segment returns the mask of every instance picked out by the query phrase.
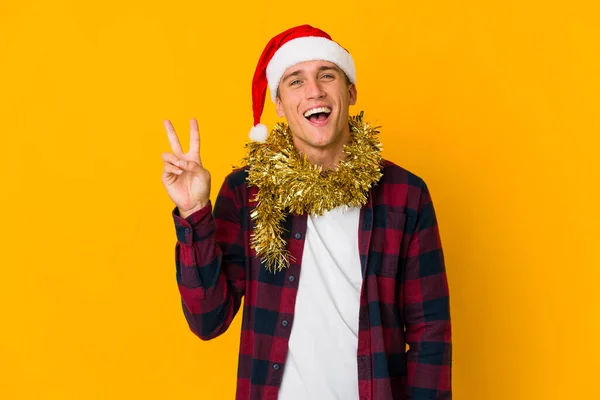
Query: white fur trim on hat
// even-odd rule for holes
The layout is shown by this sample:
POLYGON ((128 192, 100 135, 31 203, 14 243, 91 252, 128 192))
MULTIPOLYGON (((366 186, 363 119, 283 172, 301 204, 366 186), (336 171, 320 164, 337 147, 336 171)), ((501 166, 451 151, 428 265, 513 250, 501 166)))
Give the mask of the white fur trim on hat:
POLYGON ((309 36, 311 37, 302 37, 291 40, 283 45, 277 50, 268 64, 266 69, 266 73, 271 95, 272 101, 276 102, 277 89, 285 71, 290 67, 299 63, 309 61, 320 60, 332 62, 345 72, 352 83, 356 83, 356 72, 352 56, 342 47, 334 41, 321 37, 309 36))
POLYGON ((268 129, 266 125, 262 124, 259 124, 253 127, 252 126, 249 136, 252 141, 265 142, 268 136, 268 129))

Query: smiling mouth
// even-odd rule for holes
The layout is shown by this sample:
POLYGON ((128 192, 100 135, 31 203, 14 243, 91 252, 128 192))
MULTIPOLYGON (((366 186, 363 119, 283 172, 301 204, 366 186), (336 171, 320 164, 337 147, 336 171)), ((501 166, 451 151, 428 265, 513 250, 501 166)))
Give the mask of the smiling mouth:
POLYGON ((331 109, 328 107, 321 107, 315 108, 307 111, 304 115, 307 120, 314 126, 322 126, 326 124, 331 113, 331 109))

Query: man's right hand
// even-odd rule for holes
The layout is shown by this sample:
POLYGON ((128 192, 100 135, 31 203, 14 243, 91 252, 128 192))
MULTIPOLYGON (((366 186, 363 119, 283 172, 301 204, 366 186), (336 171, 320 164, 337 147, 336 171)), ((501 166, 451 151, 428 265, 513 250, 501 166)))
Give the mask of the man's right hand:
POLYGON ((162 154, 164 165, 162 176, 162 181, 170 197, 179 209, 180 216, 184 218, 207 205, 210 197, 210 172, 203 168, 200 156, 200 139, 197 121, 193 118, 190 122, 190 147, 188 153, 184 154, 173 126, 169 120, 165 120, 164 124, 172 151, 172 153, 166 152, 162 154))

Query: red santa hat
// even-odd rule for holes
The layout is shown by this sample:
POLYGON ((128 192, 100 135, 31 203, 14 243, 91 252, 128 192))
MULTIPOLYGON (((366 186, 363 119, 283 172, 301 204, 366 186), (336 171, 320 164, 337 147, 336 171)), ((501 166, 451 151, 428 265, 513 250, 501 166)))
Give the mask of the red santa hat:
POLYGON ((309 25, 302 25, 287 30, 272 38, 265 48, 258 62, 253 79, 252 88, 252 101, 254 125, 250 132, 250 138, 254 141, 265 141, 268 135, 268 128, 260 122, 268 84, 272 101, 276 102, 277 89, 285 70, 290 67, 302 62, 318 60, 328 61, 337 65, 348 77, 352 83, 356 83, 356 73, 353 59, 349 52, 337 43, 325 32, 309 25))

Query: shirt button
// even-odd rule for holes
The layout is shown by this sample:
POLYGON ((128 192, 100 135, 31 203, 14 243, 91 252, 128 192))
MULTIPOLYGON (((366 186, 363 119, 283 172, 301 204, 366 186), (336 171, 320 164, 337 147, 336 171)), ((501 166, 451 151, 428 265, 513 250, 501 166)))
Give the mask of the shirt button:
POLYGON ((361 355, 360 357, 361 361, 362 361, 366 360, 366 356, 365 355, 361 355))
POLYGON ((287 327, 289 324, 290 323, 286 320, 283 320, 281 323, 283 327, 287 327))
POLYGON ((184 231, 185 231, 186 234, 189 234, 190 233, 190 229, 186 227, 184 231))
POLYGON ((295 283, 295 277, 294 275, 290 275, 288 278, 289 282, 293 283, 294 281, 295 283))
POLYGON ((277 364, 277 363, 273 365, 273 369, 277 371, 280 369, 280 364, 277 364))
POLYGON ((302 238, 302 234, 298 232, 298 233, 295 234, 295 239, 299 240, 300 239, 302 238))

